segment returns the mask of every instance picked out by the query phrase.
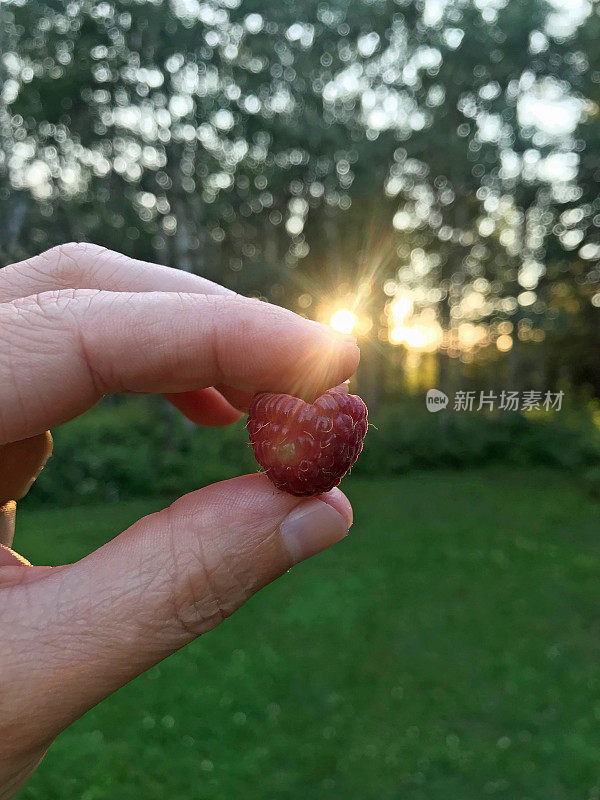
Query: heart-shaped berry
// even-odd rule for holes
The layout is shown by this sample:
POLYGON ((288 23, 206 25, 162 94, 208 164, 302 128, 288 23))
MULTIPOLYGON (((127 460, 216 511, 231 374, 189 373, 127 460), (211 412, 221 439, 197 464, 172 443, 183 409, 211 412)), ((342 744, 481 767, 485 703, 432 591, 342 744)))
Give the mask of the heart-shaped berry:
POLYGON ((250 406, 247 428, 256 459, 276 487, 297 496, 308 496, 326 492, 338 485, 341 479, 358 458, 363 446, 363 440, 367 430, 367 408, 361 398, 338 389, 332 389, 323 394, 311 404, 287 394, 262 393, 255 395, 250 406))

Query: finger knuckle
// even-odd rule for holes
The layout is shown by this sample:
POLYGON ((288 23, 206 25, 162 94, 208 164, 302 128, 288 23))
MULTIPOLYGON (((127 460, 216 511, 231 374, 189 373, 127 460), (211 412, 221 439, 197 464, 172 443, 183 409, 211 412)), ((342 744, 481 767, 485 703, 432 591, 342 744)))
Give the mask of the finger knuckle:
POLYGON ((81 353, 82 357, 87 365, 87 356, 81 320, 95 305, 95 301, 104 294, 97 290, 60 289, 43 292, 12 300, 0 309, 0 327, 10 331, 14 344, 12 349, 13 355, 28 352, 28 348, 33 348, 37 354, 42 350, 53 354, 58 347, 63 351, 66 347, 75 346, 81 353), (1 322, 4 316, 6 325, 1 322))
POLYGON ((58 289, 37 293, 13 300, 7 305, 8 311, 12 311, 17 316, 23 317, 28 321, 34 322, 36 318, 42 318, 46 320, 57 320, 64 319, 65 312, 73 302, 77 300, 78 296, 77 290, 71 289, 58 289))
POLYGON ((55 246, 29 261, 28 265, 32 270, 53 278, 60 287, 75 287, 82 279, 95 259, 99 257, 106 249, 91 243, 73 241, 55 246))
POLYGON ((223 622, 252 594, 252 588, 246 580, 238 576, 233 567, 233 561, 218 545, 213 546, 205 540, 202 531, 193 536, 188 548, 181 549, 181 531, 176 531, 171 511, 167 510, 165 514, 172 516, 168 525, 171 544, 171 570, 169 612, 170 620, 178 636, 182 636, 187 640, 195 638, 223 622))
POLYGON ((186 637, 195 638, 223 622, 235 610, 229 608, 213 578, 213 574, 200 559, 192 559, 192 563, 185 568, 185 576, 181 574, 178 580, 178 589, 172 593, 171 609, 172 613, 172 620, 179 633, 186 637))

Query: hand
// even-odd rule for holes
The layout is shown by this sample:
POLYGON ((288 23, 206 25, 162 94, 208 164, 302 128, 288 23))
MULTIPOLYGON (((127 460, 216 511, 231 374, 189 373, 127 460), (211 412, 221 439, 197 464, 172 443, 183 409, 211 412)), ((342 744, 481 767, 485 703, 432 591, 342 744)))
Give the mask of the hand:
POLYGON ((11 798, 35 768, 54 737, 87 710, 134 677, 222 621, 266 583, 345 536, 352 521, 351 507, 339 489, 313 499, 301 499, 279 492, 259 473, 230 480, 185 495, 168 508, 144 518, 78 563, 56 567, 33 566, 11 549, 16 505, 52 451, 48 429, 82 413, 108 392, 163 392, 197 424, 227 424, 237 419, 256 390, 283 391, 312 397, 352 375, 360 358, 356 345, 323 326, 276 307, 239 296, 197 276, 136 261, 92 245, 69 244, 0 271, 0 727, 0 799, 11 798))

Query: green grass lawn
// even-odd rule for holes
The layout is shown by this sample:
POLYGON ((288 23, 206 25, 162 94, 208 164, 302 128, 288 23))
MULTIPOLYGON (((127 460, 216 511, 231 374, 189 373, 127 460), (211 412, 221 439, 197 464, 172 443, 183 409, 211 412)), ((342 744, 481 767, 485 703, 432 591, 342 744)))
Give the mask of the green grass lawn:
MULTIPOLYGON (((19 796, 21 800, 225 800, 479 800, 488 796, 513 800, 593 800, 600 797, 600 503, 589 500, 568 475, 553 471, 501 468, 461 473, 416 473, 392 480, 349 480, 344 484, 355 506, 355 526, 347 541, 296 569, 259 594, 219 628, 139 678, 85 716, 55 743, 35 777, 19 796)), ((20 511, 17 547, 35 563, 55 563, 80 557, 161 502, 146 500, 114 506, 88 506, 65 511, 20 511)))

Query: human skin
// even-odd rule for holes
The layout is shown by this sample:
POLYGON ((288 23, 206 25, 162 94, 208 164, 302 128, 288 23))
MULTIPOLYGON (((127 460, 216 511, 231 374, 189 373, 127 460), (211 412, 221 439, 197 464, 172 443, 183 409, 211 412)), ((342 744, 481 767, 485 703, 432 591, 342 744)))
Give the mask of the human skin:
POLYGON ((344 538, 353 520, 350 504, 338 488, 316 498, 301 499, 276 490, 263 475, 254 474, 228 480, 185 495, 169 507, 145 518, 78 562, 53 568, 31 565, 12 548, 16 507, 49 457, 53 442, 47 430, 81 414, 108 392, 160 392, 198 425, 225 425, 238 420, 256 391, 288 392, 310 399, 347 379, 356 369, 360 355, 354 340, 283 309, 239 296, 198 276, 137 261, 91 244, 68 244, 0 270, 0 800, 13 797, 39 763, 52 740, 83 713, 136 676, 221 622, 258 590, 296 564, 344 538))

